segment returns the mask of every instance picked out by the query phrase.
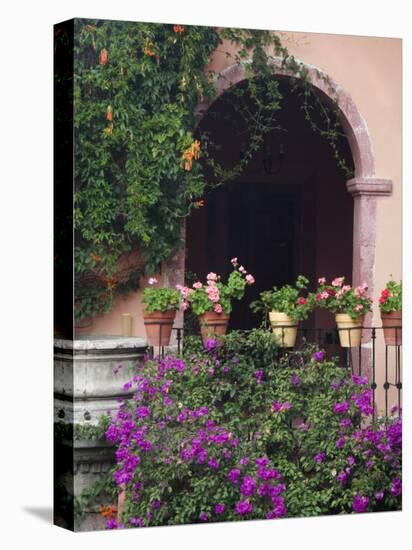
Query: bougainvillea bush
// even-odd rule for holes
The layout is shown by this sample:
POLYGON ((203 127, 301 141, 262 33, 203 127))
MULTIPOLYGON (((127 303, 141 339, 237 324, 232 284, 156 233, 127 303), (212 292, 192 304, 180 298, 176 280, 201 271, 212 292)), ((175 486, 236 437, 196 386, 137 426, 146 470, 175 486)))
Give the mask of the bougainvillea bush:
POLYGON ((134 399, 124 402, 106 432, 107 439, 115 444, 117 465, 114 476, 120 492, 125 491, 124 509, 119 522, 112 518, 107 523, 108 528, 289 517, 401 509, 401 418, 372 420, 373 398, 365 377, 353 375, 327 358, 323 351, 310 347, 279 358, 272 334, 259 330, 248 333, 232 332, 220 341, 208 340, 204 348, 200 341, 187 342, 183 357, 171 356, 145 360, 125 389, 135 388, 134 399))

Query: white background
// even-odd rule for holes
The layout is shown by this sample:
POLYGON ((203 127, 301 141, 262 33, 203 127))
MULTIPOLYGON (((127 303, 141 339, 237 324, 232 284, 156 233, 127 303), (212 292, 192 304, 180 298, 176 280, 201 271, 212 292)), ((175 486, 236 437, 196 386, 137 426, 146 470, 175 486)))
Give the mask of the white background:
MULTIPOLYGON (((80 534, 73 534, 51 525, 52 509, 52 109, 52 24, 73 17, 92 17, 175 23, 398 37, 404 38, 405 83, 404 98, 404 231, 405 333, 410 335, 411 276, 410 231, 410 152, 411 54, 408 6, 407 0, 394 0, 390 2, 341 0, 337 2, 314 0, 281 2, 258 0, 242 3, 232 0, 185 1, 171 0, 140 2, 117 0, 112 2, 79 0, 46 2, 15 0, 2 6, 0 41, 0 138, 1 142, 0 185, 0 367, 1 371, 0 460, 0 540, 3 548, 84 548, 97 547, 104 549, 127 544, 136 547, 197 548, 251 547, 338 549, 406 548, 412 488, 410 472, 410 409, 407 398, 404 410, 405 453, 404 512, 396 513, 177 527, 80 534)), ((410 396, 410 345, 405 337, 404 379, 405 395, 410 396)))

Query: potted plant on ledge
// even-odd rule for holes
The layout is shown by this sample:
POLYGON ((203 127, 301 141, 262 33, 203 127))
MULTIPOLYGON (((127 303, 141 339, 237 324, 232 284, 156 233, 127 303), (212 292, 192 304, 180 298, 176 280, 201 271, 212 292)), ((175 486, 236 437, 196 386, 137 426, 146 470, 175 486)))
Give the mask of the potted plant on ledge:
POLYGON ((147 337, 150 345, 155 346, 165 346, 169 345, 173 324, 175 318, 176 312, 179 308, 181 303, 181 298, 180 294, 177 290, 170 288, 155 288, 154 285, 158 282, 156 278, 151 277, 148 282, 150 286, 145 288, 143 292, 143 297, 142 301, 146 305, 143 314, 147 337))
POLYGON ((279 346, 287 348, 294 347, 297 335, 298 321, 307 319, 314 307, 314 295, 311 293, 307 293, 307 297, 301 295, 308 288, 309 280, 305 277, 299 274, 295 286, 285 285, 279 289, 275 286, 272 290, 265 291, 260 294, 260 300, 252 303, 251 306, 252 310, 257 311, 262 310, 269 314, 269 318, 273 332, 276 337, 279 346))
POLYGON ((327 309, 334 313, 339 334, 340 343, 342 347, 356 347, 360 345, 362 334, 362 328, 365 316, 371 310, 372 298, 367 295, 368 285, 365 283, 356 287, 345 284, 345 277, 334 278, 329 286, 326 282, 326 278, 322 277, 318 281, 319 286, 316 292, 315 299, 318 305, 327 309))
POLYGON ((402 282, 398 283, 393 280, 389 280, 382 291, 379 300, 379 305, 385 341, 385 344, 391 346, 398 345, 402 345, 402 282))
POLYGON ((198 317, 202 337, 204 342, 211 336, 222 335, 226 333, 227 327, 232 309, 232 299, 238 299, 239 300, 243 298, 246 286, 254 284, 255 279, 243 266, 239 265, 237 258, 231 260, 233 270, 229 276, 227 282, 223 283, 220 276, 215 273, 211 272, 206 276, 206 284, 198 281, 193 284, 192 288, 184 287, 177 287, 181 292, 183 300, 183 309, 187 309, 190 306, 193 311, 198 317))

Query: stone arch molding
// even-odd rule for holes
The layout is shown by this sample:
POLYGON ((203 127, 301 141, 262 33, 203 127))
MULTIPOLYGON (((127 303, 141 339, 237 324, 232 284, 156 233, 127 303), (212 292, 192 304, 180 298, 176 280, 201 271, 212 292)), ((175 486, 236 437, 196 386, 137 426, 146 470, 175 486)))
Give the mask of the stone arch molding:
MULTIPOLYGON (((376 238, 376 197, 388 196, 392 195, 392 180, 377 177, 375 173, 375 162, 371 140, 366 123, 352 98, 340 85, 329 78, 325 79, 326 74, 315 66, 299 61, 306 69, 309 79, 314 87, 321 91, 334 104, 338 107, 341 117, 341 122, 349 143, 355 166, 355 176, 346 183, 347 190, 354 198, 353 256, 353 264, 352 283, 356 285, 366 281, 372 294, 374 287, 375 256, 376 238)), ((241 65, 235 64, 228 67, 220 73, 215 82, 216 90, 216 97, 211 100, 205 100, 197 106, 196 113, 200 118, 217 98, 231 87, 248 78, 246 66, 250 61, 241 65)), ((282 58, 272 58, 269 63, 273 70, 274 75, 290 77, 288 73, 282 69, 282 58)))
MULTIPOLYGON (((329 98, 329 100, 337 106, 341 115, 341 122, 349 143, 355 166, 355 179, 375 179, 375 163, 371 140, 366 123, 350 95, 338 84, 329 77, 325 80, 326 74, 315 66, 298 61, 306 70, 311 84, 329 98)), ((211 100, 204 100, 197 106, 196 114, 201 117, 209 108, 226 90, 248 78, 246 66, 252 62, 247 61, 242 64, 234 64, 228 67, 220 73, 215 82, 216 90, 216 96, 211 100)), ((275 75, 291 77, 289 73, 282 68, 282 58, 272 58, 269 63, 275 75)), ((386 181, 389 185, 385 185, 385 192, 391 191, 390 181, 379 179, 381 185, 386 181)))

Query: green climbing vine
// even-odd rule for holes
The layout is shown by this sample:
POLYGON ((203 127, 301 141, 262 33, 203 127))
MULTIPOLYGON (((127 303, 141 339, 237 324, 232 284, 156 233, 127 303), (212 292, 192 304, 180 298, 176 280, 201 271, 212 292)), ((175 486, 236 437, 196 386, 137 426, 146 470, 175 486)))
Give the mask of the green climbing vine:
POLYGON ((74 44, 74 84, 75 178, 74 218, 75 230, 75 313, 78 320, 110 310, 115 295, 137 288, 141 274, 152 274, 179 244, 181 221, 202 204, 202 197, 206 186, 218 186, 239 176, 262 143, 265 135, 277 127, 276 117, 281 105, 282 95, 269 63, 275 57, 282 60, 282 69, 293 77, 302 99, 302 107, 311 126, 329 142, 342 169, 348 169, 339 152, 338 141, 342 133, 337 110, 327 109, 313 92, 305 67, 291 56, 276 34, 270 31, 79 19, 75 21, 74 44), (223 97, 231 104, 233 117, 240 117, 248 128, 248 146, 239 161, 227 169, 218 159, 213 136, 199 133, 195 111, 198 103, 216 96, 215 84, 220 75, 208 68, 214 52, 229 43, 236 45, 236 54, 226 52, 227 57, 244 67, 248 78, 243 86, 233 86, 223 97), (315 122, 312 115, 314 108, 322 111, 321 123, 315 122))

